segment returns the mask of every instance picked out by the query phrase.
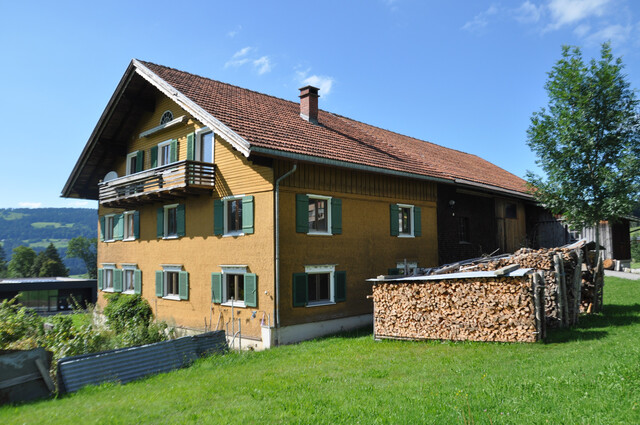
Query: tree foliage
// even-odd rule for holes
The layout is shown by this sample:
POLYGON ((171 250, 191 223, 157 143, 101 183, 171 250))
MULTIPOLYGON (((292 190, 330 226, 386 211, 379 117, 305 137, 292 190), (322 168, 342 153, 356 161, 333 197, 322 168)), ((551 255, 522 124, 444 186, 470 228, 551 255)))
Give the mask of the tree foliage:
POLYGON ((537 162, 546 174, 546 179, 529 172, 528 177, 533 193, 540 202, 555 213, 563 215, 572 227, 577 228, 592 226, 602 220, 613 220, 630 213, 637 203, 640 184, 640 122, 637 109, 638 101, 623 71, 624 66, 620 58, 614 58, 609 43, 604 43, 601 49, 601 58, 585 64, 579 48, 563 46, 562 57, 552 69, 545 87, 549 98, 548 110, 544 108, 533 114, 528 132, 528 145, 537 154, 537 162))
POLYGON ((36 258, 36 254, 34 250, 25 246, 19 246, 14 248, 11 260, 8 266, 9 275, 12 277, 31 277, 31 272, 36 258))
POLYGON ((80 258, 85 264, 89 278, 97 279, 97 242, 96 238, 86 238, 81 235, 70 240, 67 249, 67 258, 80 258))
POLYGON ((4 249, 2 245, 0 243, 0 278, 3 278, 8 276, 8 264, 6 258, 6 254, 4 249))
POLYGON ((47 247, 47 248, 39 253, 36 258, 33 265, 30 276, 33 277, 68 277, 68 271, 60 257, 58 251, 51 242, 47 247))

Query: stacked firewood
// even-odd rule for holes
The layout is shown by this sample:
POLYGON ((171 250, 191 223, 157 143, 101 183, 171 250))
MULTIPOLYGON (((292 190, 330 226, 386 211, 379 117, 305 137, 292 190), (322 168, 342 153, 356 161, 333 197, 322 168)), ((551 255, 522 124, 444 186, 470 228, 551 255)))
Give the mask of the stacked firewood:
POLYGON ((537 340, 537 336, 531 278, 527 276, 521 277, 503 277, 420 281, 405 283, 376 283, 373 287, 373 296, 375 309, 374 322, 376 337, 387 338, 462 340, 487 341, 532 342, 537 340))

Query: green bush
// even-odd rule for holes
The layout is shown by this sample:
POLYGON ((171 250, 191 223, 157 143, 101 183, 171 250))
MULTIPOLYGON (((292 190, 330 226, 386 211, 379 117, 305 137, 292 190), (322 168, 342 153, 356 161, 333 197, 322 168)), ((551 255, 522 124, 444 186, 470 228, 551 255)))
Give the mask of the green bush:
POLYGON ((44 334, 42 318, 36 314, 36 312, 21 305, 14 298, 10 300, 3 300, 0 304, 0 349, 29 349, 37 347, 41 343, 44 334))
POLYGON ((104 314, 107 319, 107 323, 108 327, 117 333, 119 333, 131 328, 135 328, 141 326, 147 328, 153 317, 152 310, 148 302, 139 295, 115 294, 107 294, 108 303, 104 310, 104 314))
POLYGON ((108 332, 99 330, 90 324, 86 324, 78 326, 74 325, 73 318, 69 315, 57 315, 49 318, 48 322, 52 325, 52 328, 46 332, 45 339, 45 347, 54 353, 54 360, 64 357, 90 353, 111 349, 114 345, 108 332))
POLYGON ((640 241, 636 240, 632 240, 631 243, 631 255, 634 262, 640 262, 640 241))

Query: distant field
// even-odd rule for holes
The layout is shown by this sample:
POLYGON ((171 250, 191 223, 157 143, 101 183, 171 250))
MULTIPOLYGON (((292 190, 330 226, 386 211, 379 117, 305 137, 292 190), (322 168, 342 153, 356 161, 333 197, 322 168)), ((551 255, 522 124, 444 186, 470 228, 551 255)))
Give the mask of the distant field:
POLYGON ((35 223, 31 223, 31 226, 35 228, 71 228, 75 225, 73 223, 61 224, 63 223, 53 222, 33 222, 35 223))
POLYGON ((545 343, 509 343, 374 341, 369 330, 257 352, 232 353, 200 360, 191 367, 124 385, 110 384, 85 388, 77 393, 57 399, 15 406, 0 406, 0 424, 314 424, 592 424, 640 424, 640 282, 606 277, 604 313, 581 318, 579 326, 571 330, 551 331, 545 343))
POLYGON ((17 212, 7 211, 2 211, 4 212, 0 212, 0 218, 9 221, 13 220, 17 220, 22 218, 27 214, 17 212))
POLYGON ((57 249, 68 247, 69 239, 45 239, 37 242, 31 242, 28 240, 23 240, 23 244, 30 247, 34 249, 42 248, 46 248, 52 242, 57 249))

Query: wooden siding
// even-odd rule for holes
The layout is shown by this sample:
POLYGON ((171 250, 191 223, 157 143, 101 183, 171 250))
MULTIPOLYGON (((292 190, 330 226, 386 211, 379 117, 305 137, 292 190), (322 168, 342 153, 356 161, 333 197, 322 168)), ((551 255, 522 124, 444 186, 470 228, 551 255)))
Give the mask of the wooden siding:
MULTIPOLYGON (((329 192, 401 199, 405 201, 436 201, 436 184, 431 182, 414 180, 405 178, 354 170, 341 169, 322 165, 299 163, 297 171, 283 181, 281 185, 293 188, 308 189, 329 192)), ((274 170, 276 176, 285 175, 292 167, 292 163, 284 161, 275 161, 274 170)))
POLYGON ((525 246, 527 237, 526 230, 525 209, 522 202, 497 198, 495 201, 496 232, 497 242, 502 251, 508 253, 512 253, 525 246), (505 213, 508 204, 516 204, 516 218, 507 218, 505 213))
POLYGON ((214 156, 217 169, 215 188, 218 197, 223 197, 232 195, 249 194, 273 190, 273 169, 267 166, 255 165, 244 156, 233 148, 216 135, 214 156))

